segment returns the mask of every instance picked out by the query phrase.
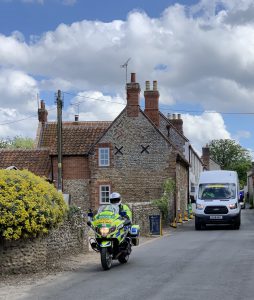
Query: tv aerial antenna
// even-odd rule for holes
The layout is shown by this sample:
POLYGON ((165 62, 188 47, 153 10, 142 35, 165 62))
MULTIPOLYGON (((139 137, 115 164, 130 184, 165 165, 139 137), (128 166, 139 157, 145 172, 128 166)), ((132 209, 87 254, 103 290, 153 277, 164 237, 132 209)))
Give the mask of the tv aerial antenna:
POLYGON ((119 67, 124 68, 125 68, 126 72, 126 84, 127 82, 127 74, 128 64, 131 59, 132 58, 128 58, 128 59, 124 64, 119 67))

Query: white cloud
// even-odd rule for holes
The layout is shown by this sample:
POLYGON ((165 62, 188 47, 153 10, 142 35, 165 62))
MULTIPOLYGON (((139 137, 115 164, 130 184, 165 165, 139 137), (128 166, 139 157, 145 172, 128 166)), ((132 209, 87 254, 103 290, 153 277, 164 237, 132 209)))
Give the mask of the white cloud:
MULTIPOLYGON (((81 95, 91 95, 95 98, 108 97, 110 101, 115 99, 114 94, 124 99, 125 71, 119 67, 131 56, 127 72, 137 72, 137 80, 143 88, 145 80, 157 80, 161 97, 159 101, 163 104, 183 103, 198 104, 203 110, 228 111, 254 111, 254 86, 254 24, 250 20, 249 10, 254 10, 252 0, 224 0, 218 1, 202 0, 188 12, 185 6, 177 4, 166 9, 159 18, 150 18, 144 13, 137 11, 130 12, 126 20, 117 20, 107 23, 86 20, 69 25, 61 24, 53 31, 46 32, 40 37, 31 36, 30 42, 25 41, 21 33, 17 31, 10 36, 0 35, 0 76, 0 107, 7 109, 17 109, 22 115, 36 109, 36 94, 40 88, 54 93, 57 89, 83 91, 81 95)), ((199 145, 212 138, 230 136, 220 115, 206 113, 201 116, 184 116, 190 125, 186 130, 186 136, 199 145), (198 133, 191 129, 195 128, 196 124, 203 125, 202 130, 198 133)), ((91 104, 87 103, 80 104, 80 117, 88 119, 113 119, 121 109, 98 101, 91 104)), ((65 117, 73 118, 74 106, 67 108, 65 117)), ((62 4, 74 4, 75 0, 63 0, 62 4)), ((33 1, 43 4, 42 0, 33 1)))
POLYGON ((120 95, 112 96, 103 95, 100 91, 87 91, 85 92, 81 92, 71 100, 72 104, 65 112, 64 115, 66 119, 70 120, 74 120, 74 116, 79 113, 79 121, 95 121, 99 120, 112 121, 125 107, 126 103, 120 95))
POLYGON ((4 138, 16 136, 25 136, 35 138, 37 125, 38 123, 38 119, 36 114, 28 116, 21 113, 17 110, 15 109, 1 108, 0 111, 0 138, 4 138))
POLYGON ((231 137, 230 133, 227 130, 224 121, 222 117, 219 113, 213 112, 208 112, 208 111, 203 113, 203 114, 199 116, 195 116, 188 114, 182 115, 183 123, 183 129, 184 133, 188 138, 193 146, 197 151, 201 152, 202 147, 214 139, 230 139, 231 137))
POLYGON ((129 72, 137 72, 137 78, 141 84, 147 79, 157 79, 163 94, 163 102, 172 103, 176 101, 187 100, 192 103, 200 103, 205 109, 228 110, 241 101, 254 110, 253 96, 254 92, 252 84, 254 77, 254 26, 250 25, 242 26, 230 26, 216 14, 210 22, 201 16, 195 19, 187 17, 184 6, 177 5, 167 8, 160 19, 152 19, 143 13, 132 11, 126 21, 114 21, 110 23, 105 23, 97 21, 85 21, 74 23, 70 25, 61 24, 55 31, 45 33, 39 40, 33 39, 31 44, 23 42, 18 34, 8 37, 0 35, 0 63, 5 66, 21 69, 30 74, 46 76, 53 82, 56 78, 63 82, 68 82, 70 86, 79 90, 90 89, 100 90, 104 92, 120 92, 123 88, 125 76, 124 70, 119 67, 127 58, 131 57, 128 68, 129 72), (157 67, 163 65, 163 70, 157 67), (211 99, 214 100, 211 108, 211 99))
POLYGON ((0 92, 1 98, 0 102, 2 108, 10 109, 14 109, 18 111, 23 114, 24 113, 34 113, 37 108, 37 103, 36 101, 39 90, 38 90, 36 81, 30 76, 21 71, 17 71, 9 69, 0 69, 0 92))

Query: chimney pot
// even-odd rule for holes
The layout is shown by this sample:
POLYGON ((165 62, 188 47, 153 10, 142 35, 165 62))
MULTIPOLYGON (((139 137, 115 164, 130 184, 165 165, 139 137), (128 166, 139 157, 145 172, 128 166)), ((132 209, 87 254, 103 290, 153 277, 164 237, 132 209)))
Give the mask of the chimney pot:
POLYGON ((134 83, 136 82, 136 73, 131 73, 131 82, 134 83))
POLYGON ((170 121, 171 125, 172 123, 173 125, 179 132, 183 134, 183 120, 181 118, 181 114, 172 114, 173 118, 170 121))
POLYGON ((38 108, 38 118, 39 122, 42 122, 40 123, 45 124, 47 121, 48 112, 45 107, 45 103, 44 100, 41 100, 40 103, 40 108, 38 108))
POLYGON ((149 91, 150 89, 150 81, 146 81, 146 91, 149 91))
POLYGON ((45 104, 44 100, 42 100, 40 101, 41 109, 45 109, 45 104))
POLYGON ((153 81, 153 88, 151 91, 150 86, 150 82, 148 81, 146 81, 146 89, 144 92, 145 104, 145 108, 144 113, 152 120, 154 124, 158 127, 160 126, 160 122, 159 105, 159 92, 157 89, 157 81, 153 81))
POLYGON ((157 91, 157 81, 153 81, 153 90, 156 91, 157 91))

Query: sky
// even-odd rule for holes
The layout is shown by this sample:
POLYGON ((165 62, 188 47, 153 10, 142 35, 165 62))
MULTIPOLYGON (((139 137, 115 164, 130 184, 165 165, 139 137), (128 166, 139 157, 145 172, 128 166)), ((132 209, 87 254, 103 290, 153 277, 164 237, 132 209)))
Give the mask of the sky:
POLYGON ((184 123, 184 133, 199 154, 202 148, 213 139, 230 138, 236 140, 243 147, 254 153, 254 99, 254 0, 187 0, 183 1, 163 0, 106 0, 0 0, 0 138, 19 136, 35 138, 38 123, 37 112, 39 99, 43 99, 49 112, 49 121, 56 121, 56 112, 55 97, 57 90, 62 90, 64 105, 63 120, 74 120, 74 115, 79 114, 80 121, 112 120, 123 110, 126 104, 125 86, 126 80, 126 69, 121 67, 129 58, 127 72, 129 81, 131 72, 136 73, 136 80, 141 86, 141 105, 144 105, 143 96, 145 81, 157 80, 160 94, 160 110, 166 115, 180 112, 184 123))

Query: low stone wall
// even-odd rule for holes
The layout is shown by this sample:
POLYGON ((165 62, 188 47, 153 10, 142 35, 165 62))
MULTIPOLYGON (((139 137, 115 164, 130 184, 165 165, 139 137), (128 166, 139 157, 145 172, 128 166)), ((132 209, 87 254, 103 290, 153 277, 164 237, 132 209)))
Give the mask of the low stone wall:
POLYGON ((160 211, 156 206, 151 204, 151 202, 143 202, 138 203, 130 203, 128 204, 131 209, 132 209, 133 217, 133 224, 135 224, 139 225, 141 230, 140 234, 143 235, 149 235, 150 233, 150 225, 149 216, 156 215, 160 215, 161 217, 161 213, 160 211))
POLYGON ((4 275, 8 274, 29 273, 34 273, 39 271, 56 267, 59 263, 60 259, 68 255, 81 253, 88 250, 86 226, 84 226, 81 216, 72 216, 72 221, 66 221, 56 229, 53 229, 47 236, 39 238, 27 240, 9 241, 0 241, 0 274, 4 275))
MULTIPOLYGON (((11 241, 6 241, 0 240, 0 275, 27 273, 34 273, 48 269, 52 269, 58 266, 61 259, 70 255, 81 253, 88 251, 88 226, 84 224, 84 220, 80 214, 76 214, 68 221, 66 221, 56 229, 53 229, 47 236, 34 239, 11 241)), ((161 215, 159 209, 148 201, 144 203, 131 203, 127 205, 132 209, 133 217, 133 224, 137 224, 140 225, 141 231, 141 235, 150 235, 150 227, 149 216, 154 215, 161 215)))

